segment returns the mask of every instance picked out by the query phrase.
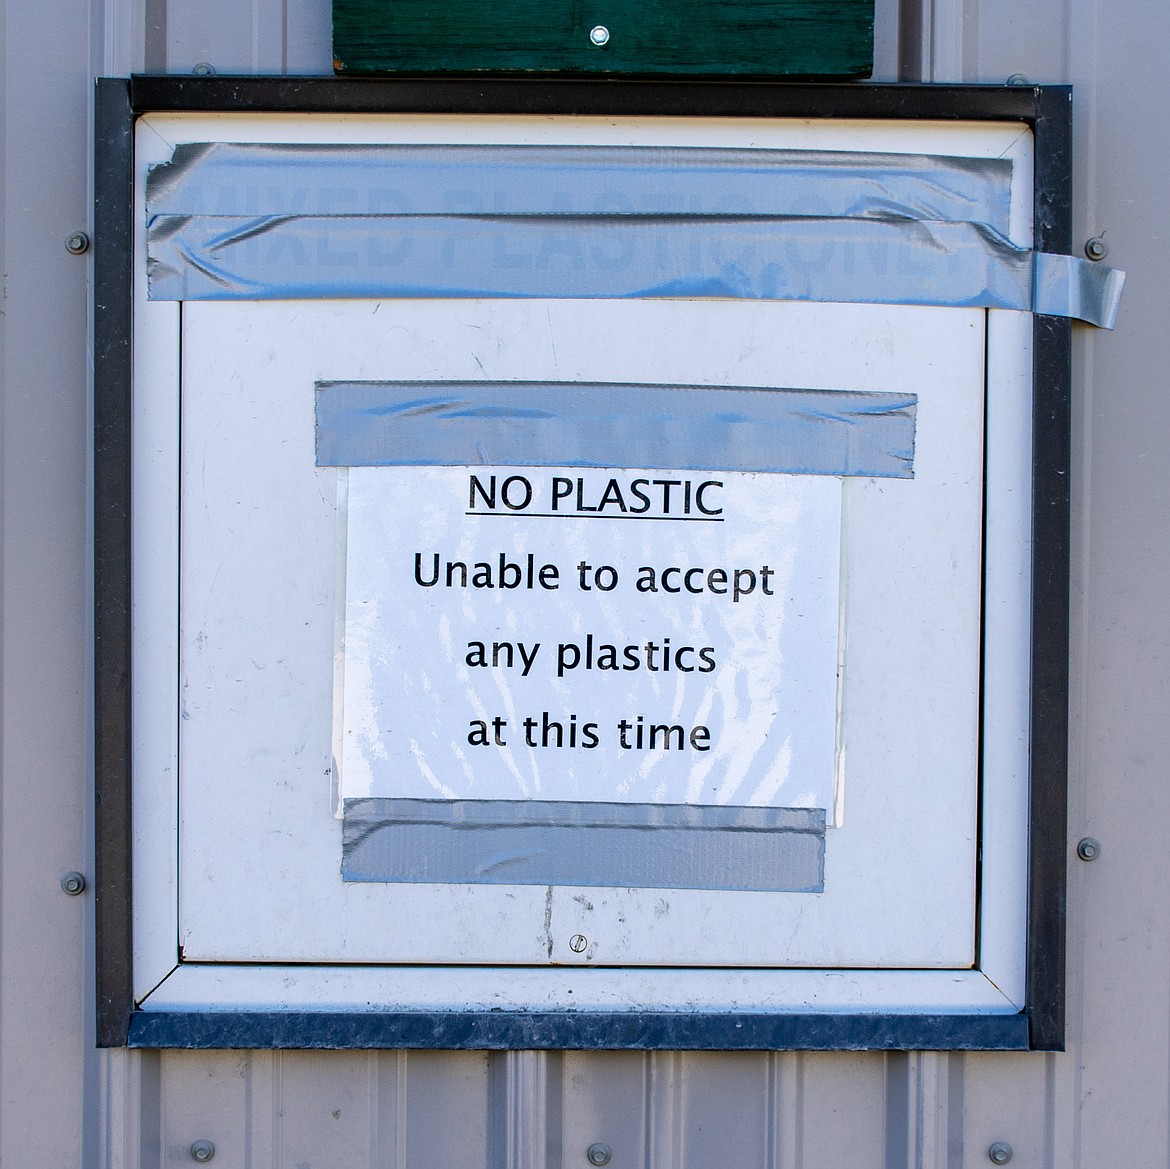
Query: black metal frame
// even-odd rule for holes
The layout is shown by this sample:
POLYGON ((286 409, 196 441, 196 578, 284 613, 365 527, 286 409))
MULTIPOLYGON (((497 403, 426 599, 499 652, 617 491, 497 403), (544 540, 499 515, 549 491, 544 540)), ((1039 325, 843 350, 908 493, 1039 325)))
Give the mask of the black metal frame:
POLYGON ((1035 248, 1068 254, 1071 244, 1071 90, 1054 86, 871 85, 522 79, 347 79, 142 76, 98 81, 96 122, 95 290, 95 697, 97 1000, 99 1046, 163 1047, 673 1049, 910 1049, 1061 1050, 1064 1040, 1071 327, 1066 319, 1034 316, 1030 830, 1026 1007, 1019 1015, 628 1013, 546 1012, 147 1012, 134 1009, 131 966, 130 413, 132 386, 133 119, 146 112, 246 112, 713 116, 1015 121, 1032 127, 1035 146, 1035 248))

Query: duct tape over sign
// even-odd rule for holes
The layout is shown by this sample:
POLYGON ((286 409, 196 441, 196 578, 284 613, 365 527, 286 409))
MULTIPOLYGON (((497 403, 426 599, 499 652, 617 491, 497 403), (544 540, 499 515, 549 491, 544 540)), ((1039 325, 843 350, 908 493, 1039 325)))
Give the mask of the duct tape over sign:
POLYGON ((836 734, 842 475, 909 478, 912 472, 915 400, 912 395, 764 389, 481 383, 321 383, 317 392, 318 464, 344 466, 345 583, 335 731, 349 879, 820 889, 824 824, 836 808, 836 734), (656 447, 673 468, 613 467, 637 452, 653 417, 656 447), (509 466, 494 456, 527 450, 525 463, 509 466), (586 467, 586 450, 609 467, 586 467))

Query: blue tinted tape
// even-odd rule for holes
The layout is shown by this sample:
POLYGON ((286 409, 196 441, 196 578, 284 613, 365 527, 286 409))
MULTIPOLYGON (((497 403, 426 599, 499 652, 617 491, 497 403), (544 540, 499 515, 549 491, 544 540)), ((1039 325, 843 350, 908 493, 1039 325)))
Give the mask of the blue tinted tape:
POLYGON ((471 465, 614 467, 779 472, 909 478, 913 472, 916 395, 892 393, 627 384, 504 382, 319 382, 316 396, 317 462, 318 466, 471 465))
POLYGON ((1125 277, 1124 273, 1095 262, 1072 256, 1036 254, 1034 311, 1041 314, 1079 319, 1107 329, 1114 327, 1125 277))
POLYGON ((346 297, 471 297, 610 298, 695 297, 1031 308, 1032 252, 1015 248, 976 225, 909 221, 721 218, 367 217, 279 217, 263 219, 160 217, 153 223, 149 268, 151 296, 156 299, 288 299, 346 297))
POLYGON ((429 215, 468 214, 517 215, 729 215, 913 218, 923 220, 981 222, 1006 235, 1009 220, 1012 165, 1009 160, 853 152, 642 146, 310 145, 206 143, 178 145, 170 161, 150 168, 147 189, 148 216, 429 215))
POLYGON ((950 159, 911 155, 641 147, 278 146, 267 144, 205 144, 178 148, 171 162, 152 169, 148 183, 148 286, 151 299, 273 299, 461 297, 609 298, 700 297, 1002 308, 1072 316, 1111 328, 1120 295, 1122 274, 1070 257, 1036 255, 1006 239, 1012 166, 1004 160, 950 159))
POLYGON ((823 809, 513 801, 459 801, 364 798, 344 802, 342 877, 351 882, 390 882, 573 885, 646 888, 682 888, 822 892, 825 818, 823 809))

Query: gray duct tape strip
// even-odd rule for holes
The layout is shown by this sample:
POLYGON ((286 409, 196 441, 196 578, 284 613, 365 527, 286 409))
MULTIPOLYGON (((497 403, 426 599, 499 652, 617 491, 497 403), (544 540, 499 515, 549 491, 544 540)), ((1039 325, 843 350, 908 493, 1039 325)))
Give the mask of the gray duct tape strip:
POLYGON ((152 171, 148 201, 148 280, 152 300, 470 297, 607 298, 702 297, 1003 308, 1075 316, 1111 328, 1124 277, 1078 258, 1040 255, 1012 244, 1003 233, 1011 175, 1002 160, 924 159, 918 156, 643 148, 403 147, 286 147, 213 145, 178 148, 175 160, 152 171), (743 167, 746 186, 733 196, 725 185, 743 167), (350 170, 370 180, 366 187, 340 181, 350 170))
POLYGON ((1071 256, 1036 253, 1035 262, 1034 311, 1041 314, 1085 320, 1106 329, 1114 328, 1125 276, 1124 272, 1071 256))
POLYGON ((151 298, 167 300, 519 297, 566 299, 692 297, 983 307, 1052 312, 1063 308, 1104 327, 1115 319, 1121 280, 1103 282, 1100 267, 1071 257, 1041 257, 1037 267, 1032 251, 1016 248, 980 225, 866 219, 812 220, 501 217, 296 217, 259 219, 159 216, 152 225, 148 266, 151 298), (1034 268, 1047 276, 1042 305, 1033 296, 1034 268))
POLYGON ((825 816, 823 809, 512 801, 457 801, 369 798, 344 801, 342 876, 345 881, 567 885, 814 892, 823 891, 825 816))
POLYGON ((614 467, 780 472, 908 478, 913 474, 916 396, 893 393, 627 384, 505 382, 318 382, 316 400, 317 466, 459 465, 614 467))
POLYGON ((208 143, 177 146, 170 161, 150 168, 147 190, 148 215, 277 216, 506 214, 555 216, 613 214, 700 216, 738 214, 769 216, 876 217, 985 223, 1003 235, 1008 231, 1012 169, 1010 160, 854 152, 668 147, 413 145, 303 145, 208 143))

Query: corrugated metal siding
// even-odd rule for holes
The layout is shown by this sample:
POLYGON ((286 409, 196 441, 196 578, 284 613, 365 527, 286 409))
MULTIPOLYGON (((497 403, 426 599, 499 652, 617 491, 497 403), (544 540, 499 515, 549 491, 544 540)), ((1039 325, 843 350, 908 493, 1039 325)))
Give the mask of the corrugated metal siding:
POLYGON ((189 1164, 192 1140, 214 1140, 217 1166, 346 1169, 369 1167, 554 1169, 585 1164, 584 1149, 598 1139, 613 1146, 613 1169, 965 1167, 984 1166, 989 1143, 1010 1140, 1018 1166, 1151 1166, 1170 1162, 1170 902, 1167 680, 1170 476, 1165 320, 1170 300, 1170 145, 1163 111, 1170 8, 1160 0, 880 0, 879 74, 910 79, 1001 81, 1012 75, 1077 85, 1077 238, 1104 233, 1116 262, 1131 273, 1118 331, 1110 336, 1078 329, 1076 369, 1069 1049, 1064 1055, 804 1054, 97 1053, 93 1049, 88 903, 59 893, 60 873, 84 867, 87 831, 86 262, 64 252, 63 237, 88 221, 86 177, 90 77, 139 69, 328 73, 329 0, 92 0, 9 1, 4 5, 3 258, 0 351, 3 373, 3 545, 0 842, 0 1166, 135 1169, 189 1164), (1087 833, 1101 838, 1104 853, 1092 866, 1074 860, 1075 839, 1087 833))
MULTIPOLYGON (((770 1169, 831 1166, 835 1169, 956 1168, 983 1163, 990 1142, 1008 1137, 1021 1165, 1073 1165, 1056 1129, 1054 1068, 1068 1056, 1004 1057, 938 1054, 779 1054, 381 1053, 171 1053, 141 1055, 107 1054, 103 1166, 188 1165, 193 1140, 214 1139, 218 1162, 250 1169, 425 1166, 429 1169, 549 1169, 584 1164, 587 1147, 598 1139, 611 1146, 616 1169, 770 1169)), ((1130 1136, 1133 1153, 1148 1148, 1130 1136)))

